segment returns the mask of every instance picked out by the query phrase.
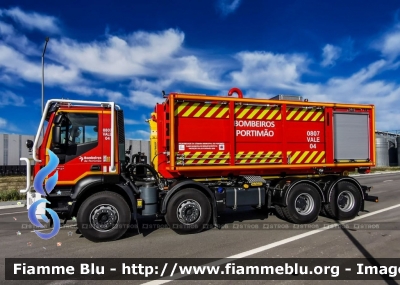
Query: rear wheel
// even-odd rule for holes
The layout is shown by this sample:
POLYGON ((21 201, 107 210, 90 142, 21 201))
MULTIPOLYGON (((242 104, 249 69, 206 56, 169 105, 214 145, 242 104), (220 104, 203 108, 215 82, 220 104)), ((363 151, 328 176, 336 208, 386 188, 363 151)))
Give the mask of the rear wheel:
POLYGON ((106 191, 97 193, 87 198, 80 207, 77 216, 77 222, 78 228, 84 237, 94 242, 109 241, 115 240, 121 237, 126 232, 129 227, 131 219, 131 212, 129 206, 121 195, 113 192, 106 191))
POLYGON ((347 220, 352 219, 356 217, 361 208, 362 201, 362 197, 360 192, 354 184, 346 181, 342 181, 337 184, 331 192, 329 198, 329 203, 325 204, 325 210, 330 217, 339 220, 347 220))
POLYGON ((321 198, 319 194, 317 189, 313 186, 309 184, 305 183, 298 183, 290 192, 288 196, 288 202, 286 207, 282 207, 283 212, 285 217, 291 222, 299 224, 311 223, 317 220, 321 207, 321 198))
POLYGON ((171 199, 168 203, 167 210, 165 217, 167 223, 171 229, 180 234, 188 234, 197 233, 203 230, 209 223, 211 216, 211 206, 207 197, 200 191, 196 189, 186 189, 178 191, 171 199))

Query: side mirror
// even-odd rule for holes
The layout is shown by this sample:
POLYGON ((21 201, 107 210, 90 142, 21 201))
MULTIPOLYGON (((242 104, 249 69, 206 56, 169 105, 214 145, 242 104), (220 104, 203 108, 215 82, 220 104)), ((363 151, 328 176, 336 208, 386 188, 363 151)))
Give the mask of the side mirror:
POLYGON ((26 143, 27 149, 28 147, 29 152, 31 152, 33 147, 33 141, 31 140, 27 140, 26 143))
POLYGON ((61 143, 61 127, 56 125, 56 126, 53 127, 52 132, 52 141, 55 146, 59 146, 61 143))

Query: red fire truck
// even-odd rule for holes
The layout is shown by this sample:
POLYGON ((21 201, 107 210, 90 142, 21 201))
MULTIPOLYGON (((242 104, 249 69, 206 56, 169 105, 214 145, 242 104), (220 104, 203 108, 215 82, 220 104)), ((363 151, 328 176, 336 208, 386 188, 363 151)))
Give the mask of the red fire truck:
MULTIPOLYGON (((242 93, 238 88, 232 88, 227 96, 210 96, 198 94, 164 93, 164 103, 156 105, 149 121, 151 133, 149 163, 143 163, 143 153, 126 158, 123 111, 113 102, 74 101, 70 100, 48 100, 35 139, 26 144, 33 149, 34 175, 49 162, 49 149, 58 156, 59 162, 57 167, 58 181, 54 190, 45 198, 51 203, 45 205, 57 213, 62 220, 76 219, 80 232, 90 241, 106 241, 118 239, 126 232, 132 222, 137 222, 137 215, 158 217, 163 216, 169 227, 178 233, 196 233, 211 225, 218 227, 217 215, 221 211, 246 206, 267 210, 275 208, 276 214, 292 223, 313 223, 321 213, 338 220, 353 219, 364 207, 364 201, 378 199, 367 194, 370 187, 361 185, 349 172, 368 173, 375 163, 374 105, 307 102, 303 97, 279 95, 271 99, 257 99, 243 98, 242 93), (43 141, 39 144, 39 137, 47 121, 43 141)), ((28 179, 27 191, 28 207, 41 197, 33 191, 28 179)))

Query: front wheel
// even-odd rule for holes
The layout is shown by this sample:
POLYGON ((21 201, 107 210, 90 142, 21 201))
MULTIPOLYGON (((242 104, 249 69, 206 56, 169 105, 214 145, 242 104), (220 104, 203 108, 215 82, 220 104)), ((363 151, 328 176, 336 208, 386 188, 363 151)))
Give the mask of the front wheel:
POLYGON ((185 189, 179 191, 173 195, 167 206, 167 212, 165 216, 166 221, 169 227, 179 234, 188 234, 197 233, 203 230, 209 223, 211 216, 211 206, 207 197, 200 191, 196 189, 185 189))
POLYGON ((106 191, 97 193, 87 198, 80 207, 77 216, 77 224, 78 228, 84 237, 94 242, 110 241, 118 239, 126 232, 130 224, 131 218, 131 212, 127 203, 121 195, 113 192, 106 191))
POLYGON ((321 197, 317 189, 313 186, 307 183, 299 183, 289 192, 287 206, 282 208, 284 215, 290 222, 298 224, 302 224, 311 223, 317 220, 320 212, 321 206, 321 197))

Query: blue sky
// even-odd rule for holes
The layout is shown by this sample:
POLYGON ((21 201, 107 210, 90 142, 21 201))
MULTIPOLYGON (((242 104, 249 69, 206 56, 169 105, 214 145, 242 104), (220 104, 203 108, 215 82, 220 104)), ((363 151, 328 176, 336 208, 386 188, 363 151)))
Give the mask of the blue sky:
POLYGON ((256 0, 217 0, 185 1, 181 0, 111 1, 13 1, 3 0, 0 5, 0 133, 35 134, 41 113, 41 58, 45 37, 50 37, 45 58, 45 99, 62 98, 89 100, 109 100, 117 102, 125 110, 127 137, 133 139, 148 139, 149 131, 146 121, 156 102, 163 102, 161 91, 225 95, 232 86, 241 88, 245 97, 270 98, 277 94, 289 94, 300 95, 312 101, 344 102, 376 104, 378 130, 400 130, 400 4, 398 0, 373 1, 369 0, 335 1, 288 0, 284 1, 256 0))

